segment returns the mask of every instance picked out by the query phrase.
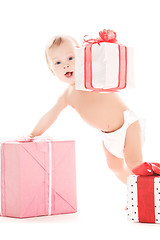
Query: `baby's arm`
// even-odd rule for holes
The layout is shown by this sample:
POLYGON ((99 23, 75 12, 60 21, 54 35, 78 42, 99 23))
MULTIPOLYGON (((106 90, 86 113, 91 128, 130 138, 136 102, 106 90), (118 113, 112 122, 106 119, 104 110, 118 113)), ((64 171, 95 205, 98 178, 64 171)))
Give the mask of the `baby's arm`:
POLYGON ((35 127, 32 132, 29 136, 32 138, 40 135, 48 129, 55 121, 62 110, 68 105, 67 100, 68 87, 67 89, 63 94, 58 100, 56 104, 41 118, 35 127))

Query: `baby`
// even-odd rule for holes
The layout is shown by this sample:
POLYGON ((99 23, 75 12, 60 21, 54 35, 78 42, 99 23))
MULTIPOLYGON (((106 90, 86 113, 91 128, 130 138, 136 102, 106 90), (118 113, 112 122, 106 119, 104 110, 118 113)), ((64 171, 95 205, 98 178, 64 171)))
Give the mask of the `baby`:
POLYGON ((126 183, 128 175, 132 174, 132 169, 142 163, 142 153, 143 135, 139 119, 136 116, 120 98, 117 93, 112 92, 108 93, 93 92, 78 90, 75 89, 75 48, 79 46, 75 39, 69 36, 57 36, 50 41, 46 48, 46 58, 49 68, 56 77, 60 80, 66 82, 69 86, 59 98, 56 103, 39 121, 30 135, 31 138, 41 135, 46 130, 53 124, 62 110, 69 105, 77 111, 84 120, 92 126, 100 130, 102 137, 103 146, 107 161, 109 167, 122 182, 126 183))

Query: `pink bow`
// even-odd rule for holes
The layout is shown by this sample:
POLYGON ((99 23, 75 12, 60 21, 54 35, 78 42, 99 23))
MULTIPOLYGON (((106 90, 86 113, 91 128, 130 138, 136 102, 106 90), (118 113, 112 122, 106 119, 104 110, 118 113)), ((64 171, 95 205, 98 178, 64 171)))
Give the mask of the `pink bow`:
POLYGON ((99 46, 101 42, 117 43, 116 34, 114 31, 110 30, 108 30, 104 29, 104 30, 99 32, 99 36, 101 37, 94 39, 92 38, 86 39, 90 36, 86 35, 84 36, 84 40, 83 45, 86 44, 93 44, 98 43, 99 46))
POLYGON ((33 138, 32 138, 28 135, 24 136, 21 136, 16 138, 15 141, 20 142, 26 142, 41 141, 46 141, 44 140, 48 141, 46 140, 50 141, 53 141, 53 138, 52 137, 44 136, 37 136, 33 138))
POLYGON ((132 170, 133 173, 137 175, 146 176, 151 176, 149 175, 155 176, 160 175, 160 164, 158 163, 149 163, 145 162, 141 164, 132 170))
POLYGON ((52 137, 44 136, 39 136, 32 138, 28 135, 23 135, 25 136, 19 136, 14 139, 0 139, 0 143, 11 142, 23 142, 21 143, 26 142, 31 142, 46 141, 53 141, 53 138, 52 137))

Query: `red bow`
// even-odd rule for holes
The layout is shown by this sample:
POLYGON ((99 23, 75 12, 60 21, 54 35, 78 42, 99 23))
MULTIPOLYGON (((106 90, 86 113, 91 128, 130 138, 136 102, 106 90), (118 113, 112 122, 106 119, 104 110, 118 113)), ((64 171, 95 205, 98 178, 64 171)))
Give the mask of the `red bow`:
POLYGON ((98 43, 100 46, 101 41, 102 42, 117 43, 116 34, 114 31, 110 30, 108 30, 104 29, 104 30, 99 32, 99 36, 101 37, 94 39, 93 38, 87 39, 88 37, 88 35, 85 35, 84 37, 84 41, 83 45, 87 43, 88 44, 93 44, 98 43))
POLYGON ((151 175, 154 176, 160 175, 160 164, 158 163, 149 163, 145 162, 141 164, 132 170, 133 173, 137 175, 146 176, 144 175, 149 176, 151 175))

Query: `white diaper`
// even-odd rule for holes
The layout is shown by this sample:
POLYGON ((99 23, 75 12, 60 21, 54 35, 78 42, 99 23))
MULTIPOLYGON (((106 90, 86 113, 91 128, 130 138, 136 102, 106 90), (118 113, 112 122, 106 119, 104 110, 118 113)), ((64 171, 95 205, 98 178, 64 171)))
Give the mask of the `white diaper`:
POLYGON ((100 131, 101 132, 105 147, 106 147, 109 152, 119 158, 124 158, 124 153, 123 155, 124 150, 124 146, 127 129, 131 124, 138 120, 139 120, 141 126, 143 139, 143 143, 144 143, 145 135, 144 137, 145 121, 144 119, 138 119, 138 118, 133 111, 129 110, 125 110, 127 111, 124 111, 124 122, 123 126, 119 129, 113 132, 109 133, 107 133, 100 131))

